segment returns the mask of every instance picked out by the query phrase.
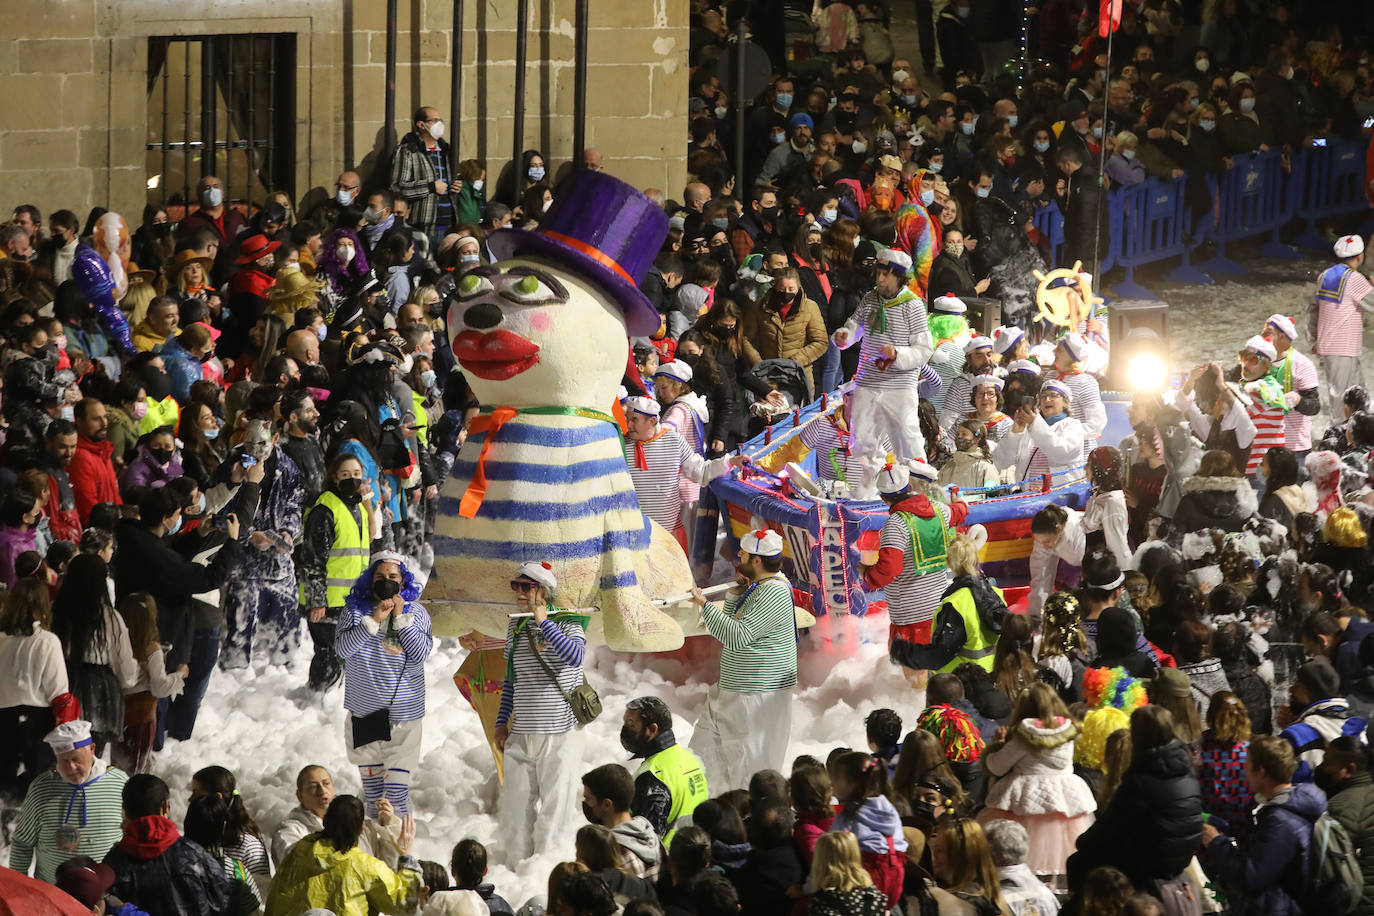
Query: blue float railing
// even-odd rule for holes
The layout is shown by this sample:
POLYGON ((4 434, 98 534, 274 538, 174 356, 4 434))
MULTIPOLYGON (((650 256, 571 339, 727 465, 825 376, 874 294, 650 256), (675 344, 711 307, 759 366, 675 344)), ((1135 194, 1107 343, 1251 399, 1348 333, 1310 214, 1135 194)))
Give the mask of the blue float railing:
POLYGON ((1185 179, 1164 180, 1152 178, 1138 185, 1113 190, 1109 195, 1109 223, 1115 236, 1120 237, 1116 265, 1125 268, 1125 279, 1112 285, 1119 296, 1137 299, 1157 299, 1149 289, 1135 282, 1134 271, 1136 267, 1179 256, 1183 262, 1169 274, 1169 279, 1176 283, 1211 284, 1211 278, 1190 263, 1189 256, 1193 244, 1190 238, 1185 179))
POLYGON ((1302 191, 1295 202, 1295 215, 1306 220, 1306 226, 1295 242, 1302 248, 1328 251, 1332 242, 1316 231, 1316 225, 1319 220, 1335 216, 1361 212, 1370 206, 1364 192, 1365 160, 1365 143, 1334 138, 1325 141, 1325 145, 1309 147, 1298 154, 1299 163, 1295 163, 1293 183, 1302 191))

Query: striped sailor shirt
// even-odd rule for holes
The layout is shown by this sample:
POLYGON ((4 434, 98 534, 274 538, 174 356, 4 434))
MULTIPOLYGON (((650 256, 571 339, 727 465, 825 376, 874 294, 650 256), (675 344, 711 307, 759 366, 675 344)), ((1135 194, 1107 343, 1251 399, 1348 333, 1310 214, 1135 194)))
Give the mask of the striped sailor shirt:
POLYGON ((380 624, 370 615, 370 608, 362 608, 351 597, 340 615, 336 639, 336 652, 345 663, 344 706, 356 717, 390 707, 390 721, 399 723, 420 720, 425 714, 425 662, 433 646, 431 619, 423 606, 416 602, 407 602, 404 614, 380 624))
MULTIPOLYGON (((1276 363, 1271 371, 1271 375, 1282 384, 1285 393, 1305 391, 1318 388, 1320 384, 1316 367, 1310 358, 1290 347, 1284 358, 1276 363)), ((1311 450, 1311 417, 1294 408, 1285 415, 1285 445, 1297 453, 1311 450)))
POLYGON ((583 618, 573 615, 557 615, 559 619, 548 619, 537 625, 529 618, 513 619, 508 627, 506 642, 507 677, 503 689, 496 725, 509 725, 512 734, 561 734, 573 729, 575 721, 565 695, 582 683, 584 677, 583 664, 586 642, 583 618), (556 686, 540 663, 540 657, 558 679, 556 686))
MULTIPOLYGON (((884 586, 890 623, 903 626, 932 620, 941 603, 941 599, 952 578, 947 569, 925 574, 913 573, 916 563, 910 531, 899 511, 890 513, 880 532, 879 549, 890 547, 902 551, 903 571, 884 586)), ((948 506, 932 500, 932 504, 940 513, 945 525, 949 523, 950 511, 948 506)))
POLYGON ((35 866, 35 878, 50 884, 55 883, 57 868, 69 859, 82 854, 99 862, 122 837, 122 790, 129 777, 120 769, 110 768, 98 757, 94 762, 90 780, 80 785, 69 784, 54 769, 41 774, 31 783, 12 834, 9 868, 26 875, 31 865, 35 866), (57 833, 64 824, 76 829, 77 848, 65 850, 58 846, 57 833))
POLYGON ((954 437, 958 423, 967 417, 972 407, 972 386, 973 376, 968 373, 960 373, 949 380, 946 389, 946 396, 939 414, 939 426, 954 437))
POLYGON ((678 482, 684 477, 698 484, 704 484, 723 473, 728 467, 728 457, 707 460, 694 452, 686 440, 674 429, 662 427, 653 438, 639 442, 626 438, 623 453, 642 512, 670 532, 679 527, 683 502, 678 482), (647 468, 639 468, 636 458, 638 445, 642 447, 647 468))
POLYGON ((859 365, 855 375, 856 387, 873 390, 917 389, 920 379, 919 367, 929 360, 933 347, 924 301, 905 287, 894 299, 884 301, 876 290, 870 291, 863 299, 854 314, 844 327, 852 337, 859 336, 860 352, 859 365), (886 344, 902 350, 908 348, 915 351, 915 362, 905 369, 893 364, 882 370, 874 362, 882 358, 882 348, 886 344))
POLYGON ((778 573, 755 582, 742 596, 730 596, 723 604, 707 603, 702 611, 702 618, 708 632, 722 643, 720 689, 741 692, 756 692, 791 688, 796 685, 797 663, 795 617, 792 588, 784 576, 778 573))
POLYGON ((822 480, 842 480, 852 485, 862 479, 863 465, 860 456, 852 454, 853 436, 839 430, 829 416, 813 418, 802 430, 800 436, 802 443, 815 452, 817 475, 822 480))
POLYGON ((942 380, 942 388, 928 398, 938 413, 943 410, 944 406, 949 400, 951 382, 964 371, 965 357, 961 346, 949 339, 943 339, 936 345, 930 364, 942 380), (939 361, 943 355, 944 361, 939 361))
POLYGON ((1374 311, 1364 301, 1374 290, 1369 280, 1357 270, 1349 270, 1345 277, 1339 302, 1332 302, 1319 298, 1319 312, 1316 341, 1314 351, 1321 355, 1359 357, 1363 352, 1363 311, 1374 311))
POLYGON ((1256 397, 1251 405, 1245 408, 1255 426, 1255 434, 1246 463, 1245 474, 1252 477, 1257 473, 1264 456, 1270 448, 1284 445, 1286 433, 1285 424, 1286 413, 1282 408, 1266 405, 1256 397))

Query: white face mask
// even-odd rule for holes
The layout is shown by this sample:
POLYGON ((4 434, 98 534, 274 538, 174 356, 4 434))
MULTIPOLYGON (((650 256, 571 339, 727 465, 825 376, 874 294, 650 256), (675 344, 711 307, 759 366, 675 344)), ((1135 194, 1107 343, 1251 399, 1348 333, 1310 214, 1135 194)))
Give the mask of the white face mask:
POLYGON ((727 116, 729 111, 727 107, 719 107, 719 106, 714 109, 714 113, 717 119, 723 119, 727 116))
POLYGON ((828 224, 834 223, 838 217, 838 211, 834 208, 829 208, 822 211, 822 221, 828 224))
POLYGON ((533 181, 541 181, 545 176, 545 169, 541 166, 536 167, 532 167, 528 169, 528 177, 533 181))
POLYGON ((1244 112, 1251 112, 1255 107, 1256 99, 1252 97, 1248 97, 1240 99, 1240 110, 1244 112))
POLYGON ((1200 58, 1195 61, 1195 67, 1198 72, 1205 73, 1209 70, 1210 64, 1209 58, 1200 58))
POLYGON ((202 194, 202 202, 204 206, 211 207, 217 207, 222 203, 223 197, 222 189, 216 187, 212 187, 206 189, 202 194))
POLYGON ((859 155, 864 155, 866 152, 868 147, 865 141, 854 141, 851 148, 854 154, 859 155))
POLYGON ((943 162, 929 162, 929 168, 933 173, 938 174, 942 172, 943 166, 943 162))
POLYGON ((484 186, 484 179, 476 179, 471 183, 474 191, 480 192, 484 186))
POLYGON ((346 265, 352 261, 355 255, 354 249, 352 245, 338 245, 336 248, 336 255, 341 262, 346 265))
POLYGON ((920 198, 923 205, 928 207, 933 203, 935 194, 934 189, 925 189, 921 191, 920 198))
POLYGON ((1125 149, 1121 151, 1122 157, 1128 161, 1136 158, 1136 149, 1125 149))
POLYGON ((966 136, 972 136, 976 125, 975 122, 960 122, 960 131, 966 136))
POLYGON ((352 196, 351 191, 340 189, 336 193, 336 201, 342 206, 348 206, 352 201, 352 196))
POLYGON ((910 76, 909 72, 902 69, 898 69, 892 73, 892 78, 894 85, 899 86, 910 76))
POLYGON ((1008 123, 1009 127, 1014 128, 1018 127, 1019 121, 1019 117, 1016 113, 1008 116, 1008 123))
POLYGON ((441 119, 430 126, 429 131, 430 135, 433 139, 438 140, 444 136, 445 130, 445 124, 441 119))
POLYGON ((991 188, 980 187, 975 189, 976 196, 980 199, 990 197, 991 188))
POLYGON ((1050 146, 1050 142, 1047 140, 1038 140, 1033 142, 1033 146, 1036 152, 1043 153, 1047 152, 1050 146))

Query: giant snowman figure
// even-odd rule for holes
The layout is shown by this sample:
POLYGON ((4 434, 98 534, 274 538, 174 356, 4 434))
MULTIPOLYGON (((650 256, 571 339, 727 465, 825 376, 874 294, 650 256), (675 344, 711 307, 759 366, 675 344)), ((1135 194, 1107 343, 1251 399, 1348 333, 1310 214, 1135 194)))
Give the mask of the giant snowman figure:
POLYGON ((499 261, 461 278, 447 319, 453 351, 482 406, 442 493, 434 542, 435 566, 425 596, 438 634, 461 635, 476 630, 490 636, 504 636, 513 606, 509 583, 522 561, 549 562, 559 583, 558 608, 595 608, 588 637, 626 651, 668 651, 683 644, 683 626, 653 603, 653 598, 690 592, 693 584, 687 560, 672 535, 643 516, 625 464, 616 397, 627 360, 627 335, 649 335, 659 327, 659 314, 637 287, 668 234, 665 212, 636 190, 605 173, 581 172, 567 182, 534 231, 505 230, 492 235, 489 245, 499 261))

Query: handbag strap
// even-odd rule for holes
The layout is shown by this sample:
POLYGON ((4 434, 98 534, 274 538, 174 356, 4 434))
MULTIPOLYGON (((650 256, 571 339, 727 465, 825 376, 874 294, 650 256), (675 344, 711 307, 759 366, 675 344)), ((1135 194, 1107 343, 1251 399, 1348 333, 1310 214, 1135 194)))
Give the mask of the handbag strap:
MULTIPOLYGON (((532 655, 546 674, 557 691, 571 710, 572 704, 569 693, 564 691, 555 674, 536 647, 534 641, 534 628, 528 628, 526 631, 532 655)), ((585 684, 585 673, 583 679, 585 684)))
MULTIPOLYGON (((409 659, 403 648, 402 654, 403 658, 403 665, 398 675, 391 698, 386 707, 388 710, 392 707, 399 692, 399 687, 403 680, 405 671, 407 670, 409 659)), ((395 632, 393 624, 394 617, 388 616, 387 629, 389 635, 395 632)))

